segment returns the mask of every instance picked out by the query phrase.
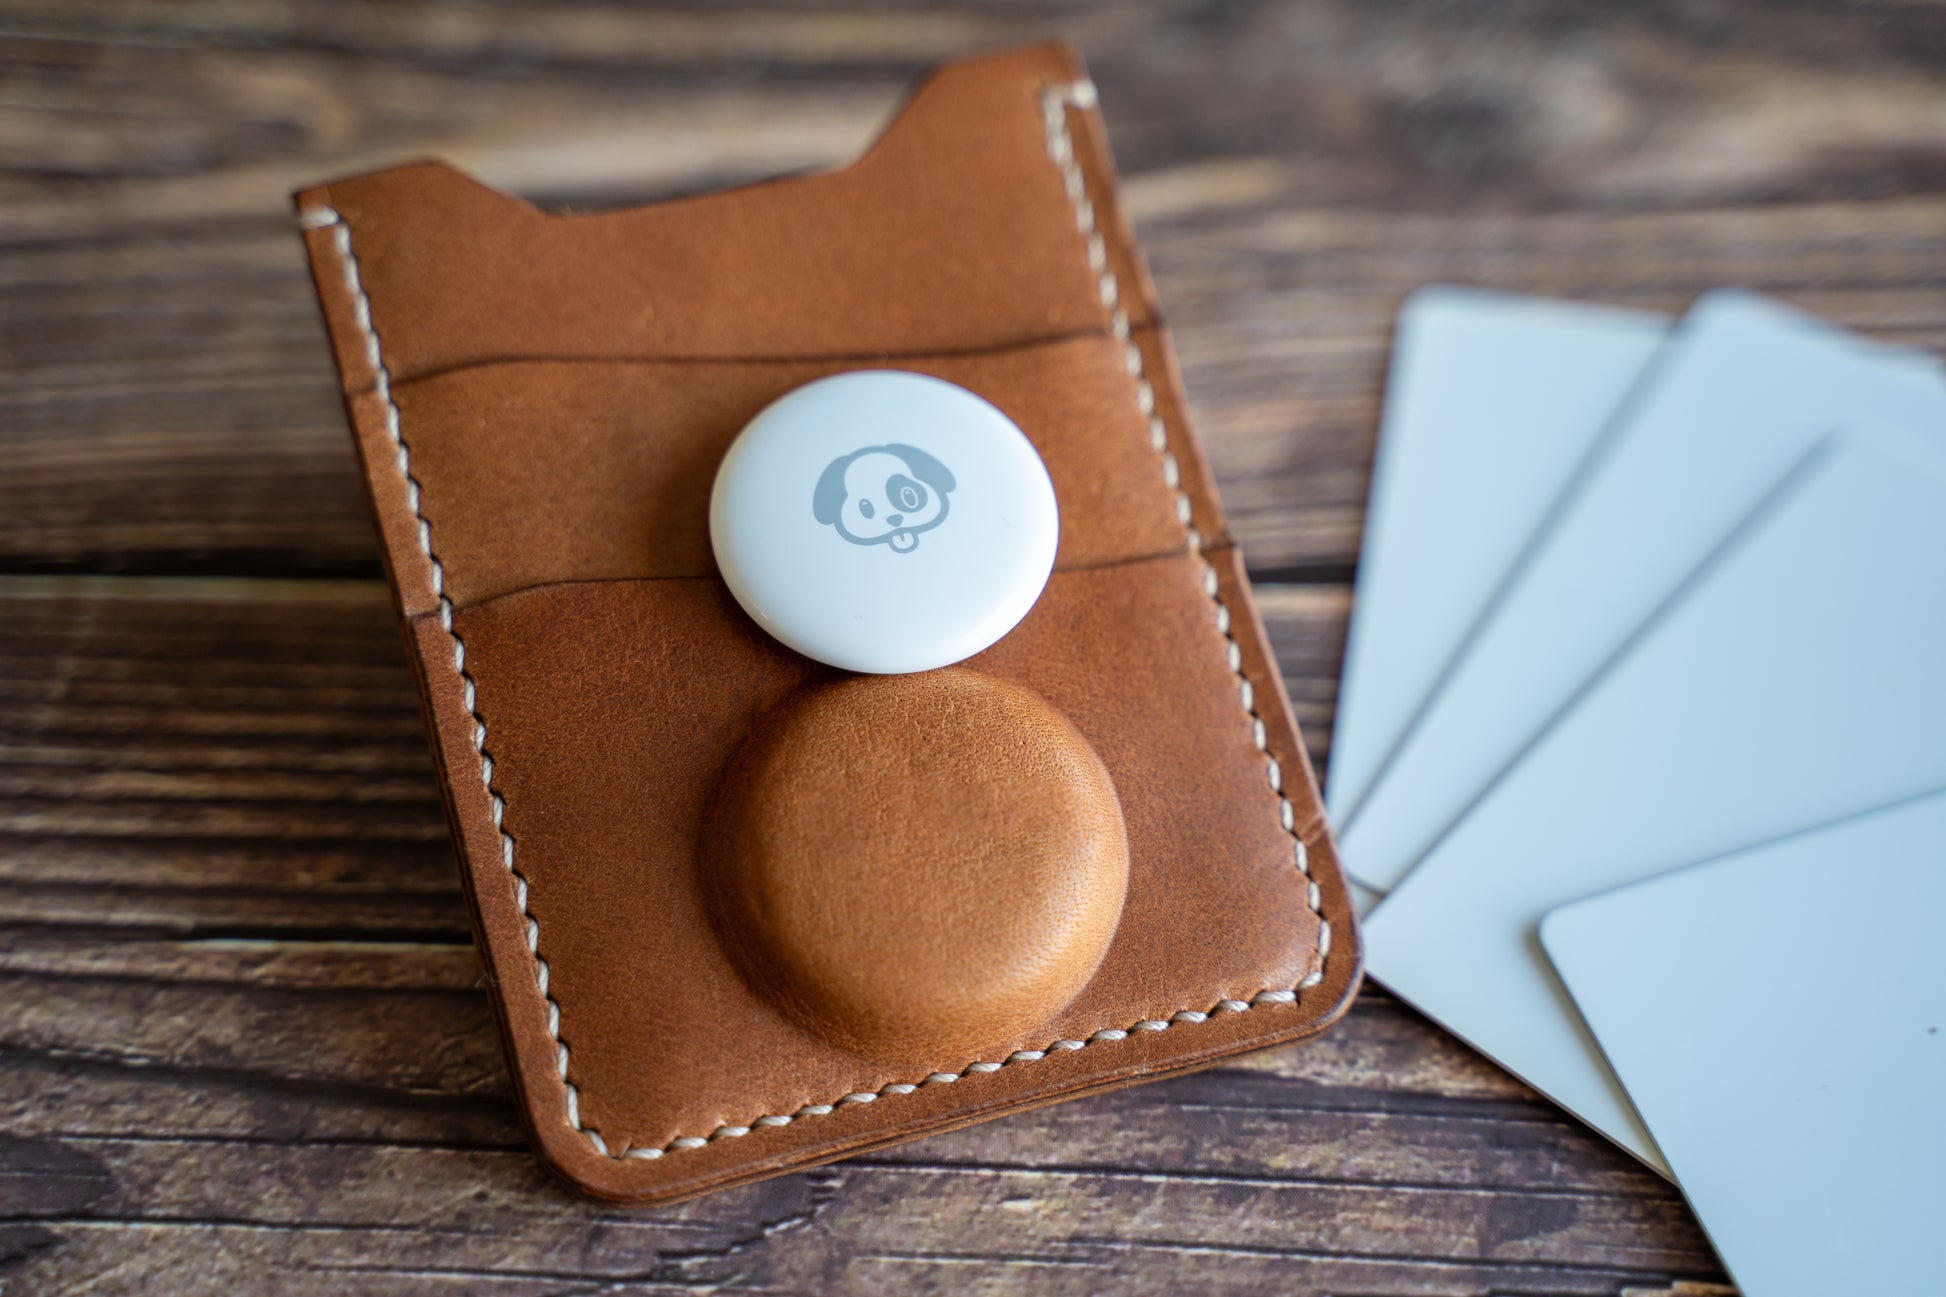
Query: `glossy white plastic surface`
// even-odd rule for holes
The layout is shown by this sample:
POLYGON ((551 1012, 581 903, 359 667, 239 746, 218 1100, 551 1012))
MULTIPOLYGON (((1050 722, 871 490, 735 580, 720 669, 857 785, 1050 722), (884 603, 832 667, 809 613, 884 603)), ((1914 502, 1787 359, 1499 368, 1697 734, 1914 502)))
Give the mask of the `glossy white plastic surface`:
POLYGON ((903 371, 857 371, 815 381, 785 395, 760 412, 734 441, 717 473, 710 506, 711 539, 719 568, 738 603, 766 631, 805 656, 845 669, 886 675, 950 665, 978 653, 1012 630, 1037 600, 1052 570, 1059 535, 1054 488, 1037 453, 1021 430, 991 403, 944 380, 903 371))
POLYGON ((1442 671, 1439 685, 1361 799, 1337 825, 1341 855, 1362 881, 1381 890, 1397 886, 1457 824, 1670 595, 1684 577, 1822 437, 1843 427, 1870 438, 1946 428, 1946 386, 1932 357, 1873 344, 1742 290, 1717 290, 1697 302, 1630 394, 1542 528, 1442 671))
MULTIPOLYGON (((1393 991, 1639 1157, 1662 1169, 1653 1141, 1561 992, 1534 933, 1555 906, 1946 785, 1946 603, 1938 594, 1946 562, 1946 456, 1922 432, 1903 439, 1883 428, 1828 438, 1683 582, 1676 594, 1373 913, 1364 928, 1368 971, 1393 991)), ((1869 934, 1840 927, 1804 934, 1805 961, 1823 977, 1852 971, 1834 951, 1862 960, 1874 949, 1869 934)), ((1858 870, 1839 859, 1829 862, 1832 888, 1863 886, 1858 870)), ((1670 954, 1646 936, 1635 953, 1645 963, 1670 954)))
POLYGON ((1682 1188, 1742 1292, 1752 1297, 1939 1292, 1938 1231, 1946 1189, 1946 854, 1946 790, 1930 796, 1553 910, 1539 932, 1554 964, 1672 1166, 1682 1188))
MULTIPOLYGON (((1670 321, 1645 313, 1451 287, 1416 291, 1400 313, 1357 573, 1357 584, 1332 735, 1326 805, 1335 822, 1344 828, 1438 690, 1446 668, 1483 620, 1547 517, 1666 335, 1670 321)), ((1361 882, 1382 891, 1396 882, 1396 870, 1364 868, 1364 855, 1345 855, 1346 868, 1361 882)))

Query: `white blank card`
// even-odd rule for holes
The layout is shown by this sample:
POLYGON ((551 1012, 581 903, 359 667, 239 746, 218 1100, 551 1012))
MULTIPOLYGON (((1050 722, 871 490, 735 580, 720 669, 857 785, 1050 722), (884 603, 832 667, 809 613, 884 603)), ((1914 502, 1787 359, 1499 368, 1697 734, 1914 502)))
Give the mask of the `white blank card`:
POLYGON ((1825 443, 1717 554, 1374 913, 1365 928, 1370 972, 1400 995, 1652 1165, 1656 1152, 1539 950, 1536 927, 1544 913, 1569 901, 1946 784, 1946 464, 1932 448, 1846 437, 1825 443))
MULTIPOLYGON (((1339 822, 1351 813, 1468 632, 1668 330, 1666 317, 1447 286, 1415 292, 1400 310, 1370 493, 1328 767, 1327 808, 1339 822)), ((1348 872, 1366 882, 1357 860, 1347 858, 1348 872)))
POLYGON ((1932 361, 1866 343, 1750 294, 1726 290, 1711 294, 1690 311, 1570 488, 1570 496, 1447 674, 1438 693, 1365 798, 1338 827, 1342 855, 1361 880, 1382 890, 1394 885, 1707 553, 1813 443, 1834 430, 1914 429, 1946 436, 1946 387, 1932 361))
POLYGON ((1918 1294, 1946 1288, 1937 1248, 1946 1214, 1946 792, 1938 794, 1554 910, 1541 925, 1547 951, 1674 1170, 1680 1184, 1745 1297, 1835 1297, 1839 1294, 1918 1294))

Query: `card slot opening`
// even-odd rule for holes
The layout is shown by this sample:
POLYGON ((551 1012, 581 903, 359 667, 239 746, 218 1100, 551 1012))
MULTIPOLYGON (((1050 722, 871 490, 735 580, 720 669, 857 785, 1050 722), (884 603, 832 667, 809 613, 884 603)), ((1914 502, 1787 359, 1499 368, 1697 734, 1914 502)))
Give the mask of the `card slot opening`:
MULTIPOLYGON (((1003 342, 958 347, 847 352, 747 354, 637 354, 633 355, 545 354, 490 356, 429 368, 389 380, 392 391, 402 391, 427 382, 471 372, 534 366, 646 367, 661 366, 729 367, 740 366, 838 365, 848 366, 897 365, 928 361, 1008 356, 1090 340, 1114 342, 1113 335, 1105 328, 1068 331, 1003 342)), ((1130 322, 1131 335, 1148 335, 1166 326, 1158 317, 1130 322)), ((352 391, 352 396, 370 390, 370 383, 352 391)))
MULTIPOLYGON (((479 610, 502 602, 553 589, 581 586, 603 586, 626 587, 684 582, 721 582, 721 575, 713 568, 706 571, 649 575, 574 578, 530 583, 471 600, 453 600, 455 614, 479 610)), ((1183 557, 1190 550, 1186 542, 1171 548, 1091 562, 1057 565, 1049 578, 1050 584, 1063 577, 1164 562, 1183 557)), ((1224 539, 1219 541, 1205 541, 1199 552, 1209 556, 1219 556, 1235 546, 1233 541, 1224 539)), ((414 620, 435 620, 441 615, 435 611, 414 614, 414 620)))

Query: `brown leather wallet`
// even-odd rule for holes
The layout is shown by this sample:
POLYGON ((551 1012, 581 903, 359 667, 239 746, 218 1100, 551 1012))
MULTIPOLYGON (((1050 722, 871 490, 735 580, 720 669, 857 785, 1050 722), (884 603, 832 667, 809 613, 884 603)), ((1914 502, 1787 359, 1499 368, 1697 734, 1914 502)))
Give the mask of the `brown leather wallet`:
MULTIPOLYGON (((1184 404, 1148 276, 1120 212, 1093 87, 1068 50, 1050 45, 949 65, 927 78, 880 139, 849 168, 597 215, 550 215, 431 162, 307 189, 296 203, 426 712, 478 939, 522 1111, 544 1161, 584 1191, 616 1201, 661 1202, 1318 1033, 1346 1010, 1361 975, 1356 929, 1306 756, 1184 404), (1024 622, 962 667, 901 680, 912 708, 959 706, 951 680, 998 682, 996 724, 1042 713, 1089 806, 1118 800, 1126 850, 1092 894, 1099 949, 1009 1003, 1022 1012, 943 1023, 978 988, 1027 985, 1020 967, 1054 893, 1012 895, 1006 868, 980 876, 978 922, 940 919, 893 881, 881 908, 850 873, 791 904, 823 905, 861 979, 822 1025, 742 955, 717 882, 724 815, 812 822, 824 798, 867 799, 876 820, 904 833, 914 800, 828 780, 750 790, 750 755, 784 714, 841 734, 854 680, 774 642, 743 614, 714 570, 706 514, 714 470, 733 436, 769 401, 815 378, 857 368, 902 368, 942 377, 992 401, 1029 436, 1054 481, 1062 522, 1054 574, 1024 622), (879 1049, 876 1006, 906 1034, 879 1049)), ((976 857, 987 829, 962 788, 945 802, 976 857)), ((1032 797, 999 754, 972 793, 1032 797)), ((935 851, 922 876, 951 889, 955 853, 935 851)), ((906 702, 878 706, 896 732, 906 702)))

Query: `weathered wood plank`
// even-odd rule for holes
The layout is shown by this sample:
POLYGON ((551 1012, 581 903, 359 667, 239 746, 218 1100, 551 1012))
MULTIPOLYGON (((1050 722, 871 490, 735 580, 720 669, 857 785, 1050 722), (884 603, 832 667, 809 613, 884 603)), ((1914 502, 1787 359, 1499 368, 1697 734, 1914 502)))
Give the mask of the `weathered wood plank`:
MULTIPOLYGON (((522 1147, 480 993, 404 993, 396 986, 374 995, 368 970, 303 996, 141 983, 59 984, 0 1018, 0 1110, 13 1134, 275 1141, 324 1140, 378 1144, 522 1147), (431 1022, 444 1048, 441 1068, 419 1057, 418 1035, 431 1022), (105 1018, 102 1026, 61 1022, 60 1011, 105 1018), (305 1050, 311 1037, 332 1037, 328 1055, 305 1050), (360 996, 365 1018, 339 1011, 360 996)), ((1089 1166, 1139 1170, 1188 1165, 1245 1173, 1270 1170, 1348 1183, 1389 1182, 1519 1190, 1538 1175, 1554 1188, 1656 1196, 1667 1189, 1518 1085, 1446 1039, 1416 1015, 1377 994, 1358 1006, 1329 1049, 1291 1046, 1208 1073, 943 1136, 881 1158, 931 1163, 1089 1166), (1415 1056, 1416 1065, 1389 1069, 1390 1058, 1415 1056)))
MULTIPOLYGON (((1171 1104, 1168 1084, 1067 1106, 1042 1119, 1030 1159, 1013 1162, 991 1136, 1020 1133, 1021 1122, 1004 1122, 904 1149, 902 1160, 869 1159, 656 1212, 625 1213, 572 1199, 547 1182, 519 1148, 413 1145, 320 1137, 184 1139, 64 1133, 56 1156, 46 1138, 16 1137, 6 1156, 46 1167, 65 1157, 61 1194, 28 1213, 92 1247, 101 1234, 89 1224, 213 1221, 290 1234, 286 1246, 306 1261, 304 1233, 336 1261, 483 1269, 498 1259, 559 1270, 568 1250, 584 1276, 640 1271, 641 1254, 689 1231, 746 1229, 759 1203, 829 1189, 824 1241, 850 1254, 898 1253, 911 1260, 1038 1255, 1087 1264, 1129 1249, 1373 1261, 1433 1245, 1433 1254, 1503 1268, 1594 1271, 1606 1280, 1710 1269, 1706 1251, 1670 1190, 1636 1185, 1626 1192, 1559 1183, 1540 1190, 1482 1182, 1416 1182, 1370 1165, 1354 1180, 1279 1161, 1275 1150, 1335 1143, 1343 1132, 1290 1126, 1268 1134, 1211 1124, 1193 1107, 1171 1104), (1221 1166, 1183 1155, 1182 1144, 1255 1152, 1221 1166), (947 1257, 929 1243, 928 1216, 957 1222, 947 1257), (1118 1146, 1104 1147, 1097 1136, 1110 1124, 1125 1132, 1118 1146), (1113 1156, 1133 1147, 1143 1156, 1120 1164, 1113 1156)), ((1536 1167, 1509 1168, 1531 1178, 1536 1167)))
POLYGON ((339 1084, 383 1087, 409 1094, 505 1093, 499 1046, 482 993, 393 992, 381 995, 366 987, 304 993, 208 986, 0 976, 0 991, 8 1000, 0 1045, 29 1054, 80 1058, 123 1066, 215 1066, 306 1085, 339 1084))
MULTIPOLYGON (((470 947, 456 943, 313 941, 301 933, 270 938, 154 941, 138 927, 15 927, 0 977, 13 997, 0 1024, 0 1046, 24 1057, 88 1060, 106 1067, 166 1067, 186 1074, 206 1068, 275 1085, 379 1086, 407 1093, 499 1093, 500 1070, 470 947), (447 1044, 437 1061, 415 1044, 421 1034, 447 1044), (330 1040, 329 1051, 305 1048, 311 1035, 330 1040)), ((1531 1123, 1534 1115, 1507 1107, 1533 1102, 1530 1092, 1375 989, 1360 1004, 1355 1026, 1299 1048, 1271 1051, 1227 1064, 1223 1091, 1183 1101, 1233 1106, 1240 1112, 1420 1112, 1419 1100, 1438 1097, 1453 1116, 1531 1123)), ((1540 1109, 1559 1128, 1574 1129, 1547 1109, 1540 1109)), ((1184 1096, 1200 1095, 1196 1083, 1184 1081, 1184 1096)))
MULTIPOLYGON (((1005 1257, 1027 1252, 1085 1268, 1165 1252, 1183 1282, 1193 1261, 1232 1254, 1271 1275, 1382 1273, 1386 1256, 1439 1254, 1471 1284, 1545 1277, 1548 1291, 1611 1291, 1617 1278, 1709 1268, 1672 1192, 1539 1101, 1518 1097, 1465 1104, 1364 1090, 1361 1082, 1399 1083, 1383 1054, 1437 1055, 1433 1028, 1375 995, 1331 1038, 1376 1068, 1297 1088, 1279 1076, 1278 1060, 1312 1060, 1316 1046, 1273 1051, 1258 1070, 1221 1069, 955 1132, 824 1173, 842 1210, 820 1226, 846 1267, 884 1254, 904 1267, 985 1265, 1010 1274, 1005 1257), (1036 1212, 1038 1235, 971 1235, 957 1226, 998 1203, 1002 1212, 1036 1212), (926 1255, 911 1210, 956 1222, 950 1257, 926 1255), (1155 1220, 1166 1236, 1122 1239, 1109 1221, 1155 1220), (891 1169, 922 1177, 882 1185, 891 1169), (1072 1257, 1072 1239, 1095 1240, 1072 1257)), ((22 1041, 20 997, 0 990, 9 1025, 0 1041, 0 1116, 23 1145, 0 1146, 0 1163, 47 1163, 49 1140, 84 1160, 97 1182, 81 1219, 61 1203, 31 1212, 62 1246, 48 1251, 101 1268, 129 1239, 104 1227, 118 1221, 162 1250, 212 1245, 201 1231, 154 1238, 158 1222, 221 1221, 266 1239, 263 1267, 362 1266, 480 1272, 494 1266, 566 1276, 559 1252, 572 1250, 581 1275, 643 1271, 643 1254, 698 1218, 748 1225, 753 1189, 639 1217, 578 1203, 544 1180, 521 1148, 495 1058, 477 1058, 464 1072, 489 1083, 425 1074, 426 1028, 457 1016, 474 1022, 482 1053, 493 1049, 484 1011, 418 1013, 395 992, 342 1017, 336 996, 183 987, 182 1003, 203 1016, 233 1019, 230 1030, 185 1023, 150 994, 128 1001, 153 1028, 132 1052, 120 1036, 139 1023, 115 1012, 130 960, 117 973, 43 983, 72 1000, 60 1023, 105 1019, 101 1040, 22 1041), (609 1260, 589 1253, 583 1231, 598 1223, 609 1260), (347 1052, 346 1041, 375 1042, 374 1053, 347 1052), (238 1047, 263 1027, 272 1043, 238 1047), (320 1058, 344 1071, 320 1077, 320 1058)), ((304 982, 329 981, 328 961, 314 961, 304 982)))
MULTIPOLYGON (((8 1135, 58 1141, 70 1138, 276 1143, 326 1142, 383 1146, 489 1149, 525 1155, 526 1141, 504 1083, 414 1092, 386 1085, 384 1075, 360 1073, 327 1081, 307 1081, 207 1059, 187 1065, 156 1057, 138 1062, 84 1057, 67 1050, 34 1051, 0 1044, 0 1118, 8 1135)), ((490 1032, 483 1009, 461 1014, 490 1032)), ((386 1001, 373 996, 367 1012, 382 1015, 386 1001)))
POLYGON ((207 1231, 232 1231, 244 1248, 237 1277, 289 1271, 314 1284, 329 1273, 598 1281, 722 1286, 731 1290, 879 1292, 892 1274, 957 1273, 996 1287, 1027 1267, 1093 1273, 1093 1292, 1120 1282, 1146 1291, 1184 1282, 1201 1291, 1252 1291, 1267 1280, 1327 1284, 1352 1276, 1413 1282, 1419 1291, 1612 1292, 1622 1284, 1710 1266, 1699 1236, 1656 1250, 1631 1241, 1661 1233, 1681 1211, 1679 1202, 1564 1193, 1523 1199, 1487 1192, 1329 1185, 1296 1179, 1173 1172, 1136 1175, 1064 1169, 890 1166, 861 1160, 648 1213, 625 1214, 565 1198, 519 1153, 501 1151, 69 1140, 70 1205, 37 1222, 52 1237, 46 1269, 98 1273, 135 1239, 200 1292, 193 1268, 232 1241, 207 1231), (1391 1251, 1408 1227, 1436 1235, 1446 1261, 1428 1268, 1391 1251), (939 1221, 952 1220, 951 1240, 939 1240, 939 1221))
MULTIPOLYGON (((1351 0, 1295 7, 1259 1, 1209 10, 1162 1, 1081 3, 1044 16, 1003 4, 836 6, 786 15, 744 4, 668 13, 615 4, 470 10, 439 3, 295 8, 266 0, 175 10, 121 0, 12 0, 5 55, 20 85, 4 136, 9 229, 58 238, 172 220, 265 212, 312 167, 327 171, 435 149, 455 152, 517 190, 628 195, 703 175, 764 174, 841 155, 920 67, 971 48, 1061 34, 1086 50, 1116 119, 1118 148, 1133 170, 1267 156, 1285 158, 1301 206, 1378 200, 1397 210, 1451 208, 1488 196, 1532 206, 1717 207, 1820 192, 1875 199, 1938 189, 1938 120, 1946 31, 1935 10, 1879 3, 1837 10, 1743 2, 1703 16, 1680 7, 1620 11, 1585 0, 1534 13, 1484 3, 1399 5, 1373 16, 1351 0)), ((1192 187, 1236 205, 1272 187, 1251 170, 1192 187)))
MULTIPOLYGON (((482 1262, 390 1258, 388 1246, 401 1240, 394 1231, 164 1222, 96 1227, 88 1251, 54 1254, 34 1276, 63 1293, 84 1282, 104 1292, 226 1292, 275 1274, 277 1291, 295 1297, 360 1297, 365 1294, 492 1294, 507 1297, 594 1293, 639 1297, 700 1291, 819 1293, 843 1297, 1022 1293, 1048 1297, 1090 1297, 1105 1292, 1272 1293, 1276 1292, 1411 1293, 1439 1297, 1476 1297, 1483 1293, 1553 1297, 1612 1297, 1633 1276, 1606 1268, 1333 1256, 1293 1247, 1260 1249, 1083 1242, 1057 1253, 929 1254, 891 1247, 852 1253, 828 1234, 853 1223, 848 1216, 805 1208, 749 1222, 752 1234, 697 1246, 641 1246, 611 1272, 594 1272, 566 1247, 564 1260, 530 1262, 511 1246, 482 1262)), ((1004 1211, 1004 1204, 941 1202, 940 1211, 1004 1211)), ((1713 1286, 1676 1290, 1676 1297, 1714 1297, 1726 1290, 1713 1286)), ((28 1227, 47 1240, 63 1238, 52 1229, 28 1227)))
MULTIPOLYGON (((126 1134, 135 1127, 94 1124, 87 1114, 97 1105, 123 1123, 131 1098, 121 1087, 159 1068, 173 1086, 205 1074, 210 1087, 300 1100, 306 1093, 343 1091, 380 1110, 416 1108, 425 1097, 501 1097, 506 1091, 484 996, 467 977, 473 966, 468 949, 339 945, 324 959, 305 942, 252 942, 245 959, 227 943, 170 943, 159 958, 138 943, 90 934, 57 943, 43 937, 0 981, 7 995, 0 1044, 22 1067, 82 1067, 64 1088, 106 1097, 69 1104, 54 1130, 126 1134), (263 984, 230 980, 261 964, 272 969, 263 984)), ((1064 1161, 1163 1168, 1179 1156, 1212 1166, 1260 1160, 1322 1177, 1357 1180, 1360 1162, 1393 1156, 1393 1174, 1411 1181, 1517 1185, 1545 1159, 1554 1185, 1638 1192, 1661 1186, 1637 1168, 1606 1156, 1597 1141, 1402 1007, 1375 993, 1327 1044, 1288 1048, 1094 1108, 1020 1117, 1010 1127, 944 1137, 918 1157, 958 1156, 939 1150, 975 1146, 999 1161, 1034 1163, 1056 1148, 1064 1161), (1239 1135, 1235 1153, 1197 1136, 1159 1139, 1145 1114, 1155 1103, 1239 1135), (1293 1130, 1308 1131, 1303 1152, 1282 1144, 1293 1130)), ((204 1112, 177 1113, 171 1098, 146 1115, 147 1131, 240 1136, 287 1129, 288 1114, 211 1128, 204 1112)), ((43 1120, 22 1112, 20 1129, 39 1128, 43 1120)))

